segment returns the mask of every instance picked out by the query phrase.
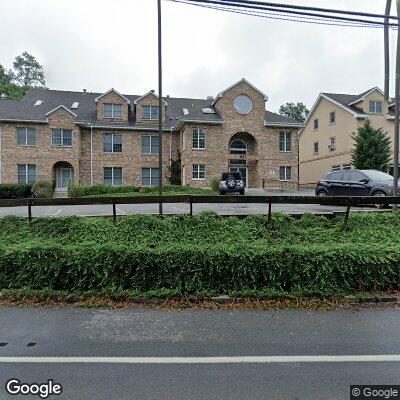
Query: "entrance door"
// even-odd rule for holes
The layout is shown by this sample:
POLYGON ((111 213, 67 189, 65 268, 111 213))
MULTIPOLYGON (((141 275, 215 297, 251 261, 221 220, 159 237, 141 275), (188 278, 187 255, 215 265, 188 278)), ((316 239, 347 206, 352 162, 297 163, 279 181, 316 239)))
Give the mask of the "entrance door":
POLYGON ((59 168, 58 167, 57 172, 56 186, 61 189, 63 188, 67 188, 69 184, 69 182, 73 180, 73 169, 71 168, 59 168))
POLYGON ((230 167, 230 172, 240 172, 243 178, 244 183, 246 188, 247 188, 248 168, 246 167, 230 167))

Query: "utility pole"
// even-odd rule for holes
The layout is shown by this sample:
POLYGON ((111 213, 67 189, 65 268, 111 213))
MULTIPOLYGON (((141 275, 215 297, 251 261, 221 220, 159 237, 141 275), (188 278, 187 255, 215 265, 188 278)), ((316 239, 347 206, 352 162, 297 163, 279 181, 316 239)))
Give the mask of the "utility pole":
MULTIPOLYGON (((162 153, 163 149, 162 127, 163 109, 162 90, 162 52, 161 21, 162 23, 161 14, 161 0, 157 0, 158 12, 158 66, 159 100, 159 105, 158 103, 159 111, 158 129, 159 133, 159 196, 162 196, 163 192, 163 164, 162 153)), ((163 205, 161 201, 159 203, 159 214, 161 215, 163 211, 163 205)))
POLYGON ((389 100, 390 84, 390 61, 389 38, 389 25, 390 20, 389 19, 391 8, 392 0, 387 0, 386 5, 385 11, 386 19, 385 17, 384 36, 384 54, 385 68, 384 91, 385 99, 388 103, 389 100))
MULTIPOLYGON (((398 20, 397 41, 396 65, 395 88, 395 115, 394 138, 394 171, 393 176, 394 180, 393 185, 393 192, 394 196, 398 196, 398 174, 399 152, 399 127, 400 107, 400 95, 399 91, 400 85, 400 20, 398 20)), ((397 0, 397 13, 400 17, 400 0, 397 0)), ((395 209, 397 209, 397 205, 395 203, 395 209)))

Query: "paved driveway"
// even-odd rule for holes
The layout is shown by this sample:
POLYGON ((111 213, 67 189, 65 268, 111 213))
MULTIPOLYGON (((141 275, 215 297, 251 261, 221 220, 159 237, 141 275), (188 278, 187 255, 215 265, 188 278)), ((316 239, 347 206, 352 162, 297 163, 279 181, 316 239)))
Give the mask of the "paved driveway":
MULTIPOLYGON (((112 215, 112 205, 66 205, 64 206, 36 206, 32 208, 34 217, 45 216, 59 216, 74 215, 83 216, 87 215, 92 216, 99 216, 112 215)), ((195 214, 206 211, 213 211, 219 214, 226 215, 268 214, 268 205, 248 203, 228 203, 226 204, 193 204, 193 211, 195 214)), ((306 213, 329 214, 345 211, 345 207, 302 204, 276 204, 272 206, 272 211, 290 214, 302 214, 306 213)), ((117 209, 117 215, 140 214, 158 214, 158 204, 118 204, 117 209)), ((251 189, 245 196, 262 195, 270 195, 309 196, 314 194, 312 190, 292 191, 265 191, 262 189, 251 189)), ((182 214, 189 213, 189 204, 177 203, 175 204, 163 204, 163 210, 165 214, 182 214)), ((0 208, 0 217, 10 215, 23 216, 27 216, 27 207, 4 207, 0 208)), ((369 211, 376 209, 372 207, 359 207, 352 210, 362 210, 369 211)))

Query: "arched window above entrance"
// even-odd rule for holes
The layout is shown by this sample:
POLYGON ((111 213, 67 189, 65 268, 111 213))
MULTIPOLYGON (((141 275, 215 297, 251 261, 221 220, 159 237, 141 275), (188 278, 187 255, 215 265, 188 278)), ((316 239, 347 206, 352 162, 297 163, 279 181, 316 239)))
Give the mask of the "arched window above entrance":
POLYGON ((230 154, 237 154, 246 155, 247 153, 247 145, 243 140, 239 139, 234 139, 230 144, 230 154))

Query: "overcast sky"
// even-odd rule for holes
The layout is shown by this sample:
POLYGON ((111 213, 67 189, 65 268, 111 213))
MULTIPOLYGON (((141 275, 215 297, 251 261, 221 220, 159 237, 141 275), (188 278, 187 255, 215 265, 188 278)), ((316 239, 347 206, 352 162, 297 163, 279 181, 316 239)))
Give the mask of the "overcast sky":
MULTIPOLYGON (((163 0, 163 39, 164 93, 177 97, 206 97, 217 93, 244 77, 269 96, 267 109, 277 111, 282 103, 302 101, 310 108, 320 91, 359 93, 373 86, 383 87, 383 30, 319 26, 238 15, 181 4, 163 0)), ((15 56, 26 50, 35 56, 45 69, 47 86, 53 89, 104 92, 112 87, 126 94, 142 94, 157 87, 157 25, 156 0, 2 0, 0 4, 0 64, 10 68, 15 56)), ((384 13, 385 0, 280 0, 281 3, 322 6, 384 13)), ((395 34, 391 34, 393 51, 395 34)))

